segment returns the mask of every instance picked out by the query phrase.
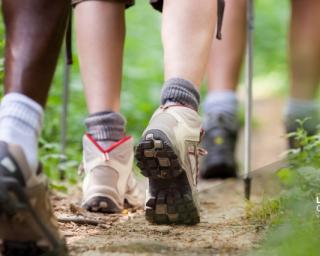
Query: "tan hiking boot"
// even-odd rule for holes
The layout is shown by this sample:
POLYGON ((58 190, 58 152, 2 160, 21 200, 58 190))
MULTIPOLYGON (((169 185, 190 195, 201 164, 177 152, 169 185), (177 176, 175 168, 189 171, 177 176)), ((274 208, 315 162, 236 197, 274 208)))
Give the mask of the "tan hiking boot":
POLYGON ((143 175, 149 178, 149 189, 147 190, 146 207, 146 217, 148 221, 160 224, 180 223, 181 224, 195 224, 200 221, 200 217, 196 186, 197 184, 198 168, 199 144, 201 135, 201 122, 199 114, 195 111, 187 107, 174 105, 167 105, 160 108, 155 112, 143 134, 142 139, 139 144, 136 151, 136 158, 143 175))
POLYGON ((125 201, 133 207, 138 207, 142 205, 142 198, 132 171, 133 165, 133 137, 127 137, 115 143, 111 144, 109 148, 103 150, 96 141, 88 134, 83 137, 83 167, 85 172, 85 176, 83 184, 83 201, 82 206, 88 210, 96 212, 117 213, 123 210, 125 201))
POLYGON ((52 255, 67 255, 67 251, 63 237, 59 234, 57 222, 53 214, 49 198, 48 187, 47 180, 40 170, 35 176, 29 168, 23 151, 20 146, 8 144, 0 140, 0 255, 10 256, 23 255, 43 255, 44 253, 52 255))

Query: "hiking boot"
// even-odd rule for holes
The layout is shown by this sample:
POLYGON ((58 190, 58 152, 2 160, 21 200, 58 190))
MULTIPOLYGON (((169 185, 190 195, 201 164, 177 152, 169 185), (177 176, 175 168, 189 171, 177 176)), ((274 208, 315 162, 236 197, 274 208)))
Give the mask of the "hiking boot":
POLYGON ((215 178, 223 178, 223 179, 237 176, 237 166, 235 158, 235 151, 239 126, 238 120, 233 117, 229 118, 224 114, 215 114, 211 113, 213 114, 208 114, 205 118, 204 126, 205 132, 202 145, 208 153, 204 158, 201 164, 200 171, 201 175, 204 179, 215 178))
POLYGON ((87 133, 83 138, 83 166, 85 173, 85 177, 83 183, 83 201, 82 206, 86 209, 94 212, 117 213, 123 211, 125 201, 132 207, 139 207, 142 203, 141 195, 138 188, 137 183, 133 175, 133 137, 126 137, 119 141, 114 143, 110 143, 110 148, 104 149, 87 133))
POLYGON ((63 237, 59 234, 57 222, 53 214, 49 198, 47 178, 41 173, 41 167, 36 175, 31 172, 28 165, 23 151, 20 146, 6 143, 0 140, 0 255, 10 256, 25 255, 67 255, 67 251, 63 237))
POLYGON ((145 207, 146 211, 146 219, 151 222, 159 224, 197 224, 200 220, 199 205, 197 199, 197 190, 196 190, 198 170, 198 160, 199 150, 198 145, 200 141, 201 125, 200 115, 195 111, 186 107, 169 104, 159 108, 154 114, 143 134, 141 141, 137 147, 135 156, 138 162, 137 164, 143 175, 149 178, 149 186, 147 190, 147 194, 145 207))
MULTIPOLYGON (((285 124, 285 128, 287 133, 288 134, 292 133, 297 132, 298 129, 303 127, 307 135, 308 136, 312 136, 316 134, 317 134, 318 131, 316 125, 307 121, 310 121, 308 120, 304 123, 302 127, 301 126, 297 121, 286 120, 285 124)), ((288 148, 291 149, 296 149, 301 147, 301 146, 298 139, 297 140, 296 136, 292 136, 288 137, 288 148)))

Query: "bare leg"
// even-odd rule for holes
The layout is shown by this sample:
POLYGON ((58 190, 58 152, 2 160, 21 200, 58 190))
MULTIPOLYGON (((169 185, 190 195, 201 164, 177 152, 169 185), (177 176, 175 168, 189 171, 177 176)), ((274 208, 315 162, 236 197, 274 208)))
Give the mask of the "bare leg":
POLYGON ((38 144, 38 137, 40 133, 43 111, 54 72, 63 36, 66 28, 66 24, 68 13, 70 9, 69 2, 65 0, 58 0, 54 2, 38 0, 23 1, 15 0, 3 0, 3 10, 6 33, 5 62, 5 95, 1 102, 0 117, 0 140, 10 143, 20 145, 23 149, 28 161, 29 166, 32 171, 36 172, 38 164, 38 156, 37 152, 38 144))
POLYGON ((215 25, 215 9, 216 1, 208 0, 165 0, 163 11, 162 38, 164 50, 165 84, 162 91, 161 100, 162 105, 154 114, 143 134, 142 138, 136 149, 137 164, 141 169, 143 175, 149 178, 149 186, 146 195, 146 219, 154 223, 165 224, 175 223, 180 224, 195 224, 200 221, 199 206, 195 199, 198 168, 198 152, 197 148, 200 140, 201 128, 201 118, 197 112, 199 107, 200 97, 197 90, 200 86, 206 67, 215 25))
POLYGON ((320 20, 319 16, 320 12, 320 1, 314 0, 303 1, 297 0, 292 0, 292 16, 290 30, 290 52, 289 50, 290 60, 289 62, 291 71, 290 77, 291 89, 291 97, 302 100, 310 100, 315 98, 320 76, 320 30, 319 32, 320 20))
POLYGON ((4 20, 6 25, 5 74, 5 93, 14 92, 24 94, 44 106, 46 101, 50 85, 53 75, 59 51, 66 25, 67 16, 69 8, 69 2, 65 0, 48 1, 34 0, 27 1, 11 0, 3 0, 3 6, 4 20))
POLYGON ((226 0, 226 10, 223 27, 223 38, 221 41, 217 40, 213 40, 207 72, 208 72, 208 87, 209 91, 220 91, 231 90, 235 91, 239 81, 239 77, 245 49, 246 31, 246 0, 237 0, 239 1, 226 0))
POLYGON ((133 139, 125 136, 125 119, 119 114, 120 106, 120 98, 122 71, 122 64, 125 30, 124 3, 112 1, 87 1, 77 5, 75 9, 77 40, 79 52, 81 72, 85 90, 89 114, 86 120, 87 133, 83 139, 83 158, 86 174, 83 187, 83 207, 90 211, 111 213, 122 211, 124 202, 130 196, 131 200, 130 204, 137 205, 139 200, 132 201, 139 194, 135 187, 135 181, 132 175, 133 153, 133 139), (106 165, 106 160, 101 158, 101 151, 108 157, 110 156, 103 149, 111 149, 112 146, 111 161, 106 165), (93 160, 97 165, 89 165, 93 160))
POLYGON ((96 1, 90 1, 79 4, 75 9, 76 26, 77 36, 77 42, 79 50, 79 55, 81 71, 87 100, 88 108, 90 114, 103 111, 111 111, 118 112, 120 107, 120 96, 122 72, 122 65, 124 38, 125 33, 124 14, 124 4, 120 3, 96 1))
POLYGON ((53 1, 35 0, 24 1, 16 0, 4 0, 2 3, 6 32, 5 65, 5 90, 6 94, 1 101, 0 114, 0 158, 7 160, 8 165, 2 165, 0 169, 1 197, 0 204, 1 212, 7 216, 0 218, 0 255, 7 255, 49 255, 66 255, 66 249, 62 238, 57 229, 57 223, 51 209, 47 183, 41 172, 37 172, 38 157, 37 150, 43 112, 59 51, 65 29, 68 12, 70 6, 68 0, 57 0, 53 1), (37 213, 32 215, 30 209, 37 213), (21 186, 21 190, 17 190, 17 186, 21 186), (29 207, 20 207, 23 205, 29 205, 29 207), (17 221, 17 215, 21 221, 17 221), (44 226, 46 232, 42 232, 44 226))
MULTIPOLYGON (((320 33, 318 30, 320 23, 319 12, 320 14, 320 2, 316 0, 302 1, 296 0, 292 0, 292 13, 290 29, 289 57, 290 73, 290 97, 286 106, 285 113, 285 124, 287 132, 295 132, 298 126, 297 119, 303 120, 308 117, 311 118, 304 125, 305 130, 311 135, 316 133, 316 127, 320 121, 319 117, 318 104, 315 98, 320 77, 320 33)), ((289 147, 294 147, 298 146, 297 141, 293 138, 289 138, 289 147)))
POLYGON ((176 77, 185 78, 183 79, 189 80, 199 87, 204 75, 207 63, 213 35, 215 27, 216 13, 216 1, 208 0, 196 1, 198 0, 173 0, 175 1, 165 0, 164 3, 162 29, 162 37, 164 52, 165 80, 176 77))
POLYGON ((237 97, 235 92, 238 84, 245 49, 246 33, 246 0, 240 0, 238 1, 226 0, 226 11, 223 29, 223 37, 222 41, 214 40, 212 45, 210 57, 207 70, 208 74, 208 94, 205 101, 204 106, 205 117, 203 126, 206 132, 203 141, 204 148, 208 151, 208 155, 204 159, 201 168, 201 174, 203 178, 227 178, 236 176, 237 168, 235 157, 235 150, 237 138, 237 134, 240 126, 238 119, 238 104, 237 97))

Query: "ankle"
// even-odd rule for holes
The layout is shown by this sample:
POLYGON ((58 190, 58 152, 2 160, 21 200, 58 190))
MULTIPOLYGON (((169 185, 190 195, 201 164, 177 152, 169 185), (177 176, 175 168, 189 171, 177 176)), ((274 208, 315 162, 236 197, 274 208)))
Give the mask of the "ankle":
POLYGON ((285 106, 284 116, 286 127, 288 131, 295 131, 296 129, 299 125, 296 120, 298 120, 305 121, 303 125, 307 132, 309 132, 314 133, 320 120, 318 108, 319 108, 318 103, 316 100, 301 100, 293 98, 289 98, 286 107, 285 106))
POLYGON ((171 78, 165 82, 164 86, 162 90, 161 100, 161 104, 164 105, 167 103, 177 103, 190 107, 196 111, 198 111, 200 102, 200 95, 199 93, 193 84, 193 83, 187 80, 180 78, 171 78))
POLYGON ((43 109, 38 103, 24 95, 17 93, 10 93, 5 95, 1 103, 0 112, 0 140, 4 141, 10 144, 15 144, 20 146, 23 150, 30 168, 35 174, 38 167, 38 137, 39 137, 42 124, 43 114, 43 109))
POLYGON ((106 148, 115 142, 120 140, 125 137, 125 126, 126 122, 123 116, 119 113, 108 111, 103 112, 99 112, 92 114, 87 117, 85 121, 87 132, 102 148, 106 148))
POLYGON ((213 113, 227 113, 231 115, 236 115, 238 112, 238 103, 237 96, 235 92, 230 90, 225 90, 227 91, 221 91, 209 92, 204 102, 204 110, 206 114, 213 113))

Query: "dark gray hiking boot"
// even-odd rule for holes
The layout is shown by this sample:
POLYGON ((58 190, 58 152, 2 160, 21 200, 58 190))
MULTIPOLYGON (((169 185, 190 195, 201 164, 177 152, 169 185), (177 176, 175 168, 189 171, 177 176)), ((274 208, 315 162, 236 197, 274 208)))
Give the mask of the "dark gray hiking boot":
POLYGON ((159 224, 197 224, 200 220, 199 204, 197 198, 198 157, 201 152, 199 147, 201 128, 201 122, 199 114, 195 111, 187 107, 167 104, 169 105, 161 107, 155 112, 143 134, 142 138, 136 150, 136 157, 138 166, 141 170, 143 175, 149 178, 149 187, 146 194, 146 219, 151 222, 159 224))
POLYGON ((288 148, 293 149, 301 147, 303 145, 299 145, 300 141, 299 137, 300 135, 305 136, 300 133, 296 133, 299 130, 303 129, 306 133, 307 136, 312 136, 316 134, 319 130, 320 116, 319 107, 316 101, 304 100, 292 98, 288 100, 284 113, 284 123, 285 129, 287 133, 295 133, 297 134, 292 134, 288 138, 288 148))
POLYGON ((48 187, 47 180, 40 169, 36 175, 31 172, 28 165, 23 151, 20 146, 8 144, 0 140, 0 255, 9 256, 17 256, 22 255, 26 256, 49 255, 67 255, 67 249, 63 238, 58 231, 58 225, 53 213, 49 199, 48 187))
MULTIPOLYGON (((297 132, 298 128, 302 127, 301 126, 296 120, 288 119, 285 122, 285 129, 287 134, 297 132)), ((318 131, 317 126, 315 122, 310 122, 313 120, 307 120, 303 125, 303 127, 306 132, 308 136, 312 136, 316 134, 317 134, 318 131)), ((288 136, 288 148, 291 149, 295 149, 300 147, 301 146, 299 143, 298 139, 294 136, 290 136, 289 138, 288 136)))
POLYGON ((238 131, 239 127, 240 127, 238 118, 233 116, 231 117, 226 114, 221 114, 213 113, 206 115, 204 123, 204 127, 205 133, 203 139, 202 146, 208 153, 203 159, 201 163, 200 171, 201 175, 204 179, 217 178, 228 178, 237 176, 237 164, 235 158, 235 151, 237 139, 238 131))

